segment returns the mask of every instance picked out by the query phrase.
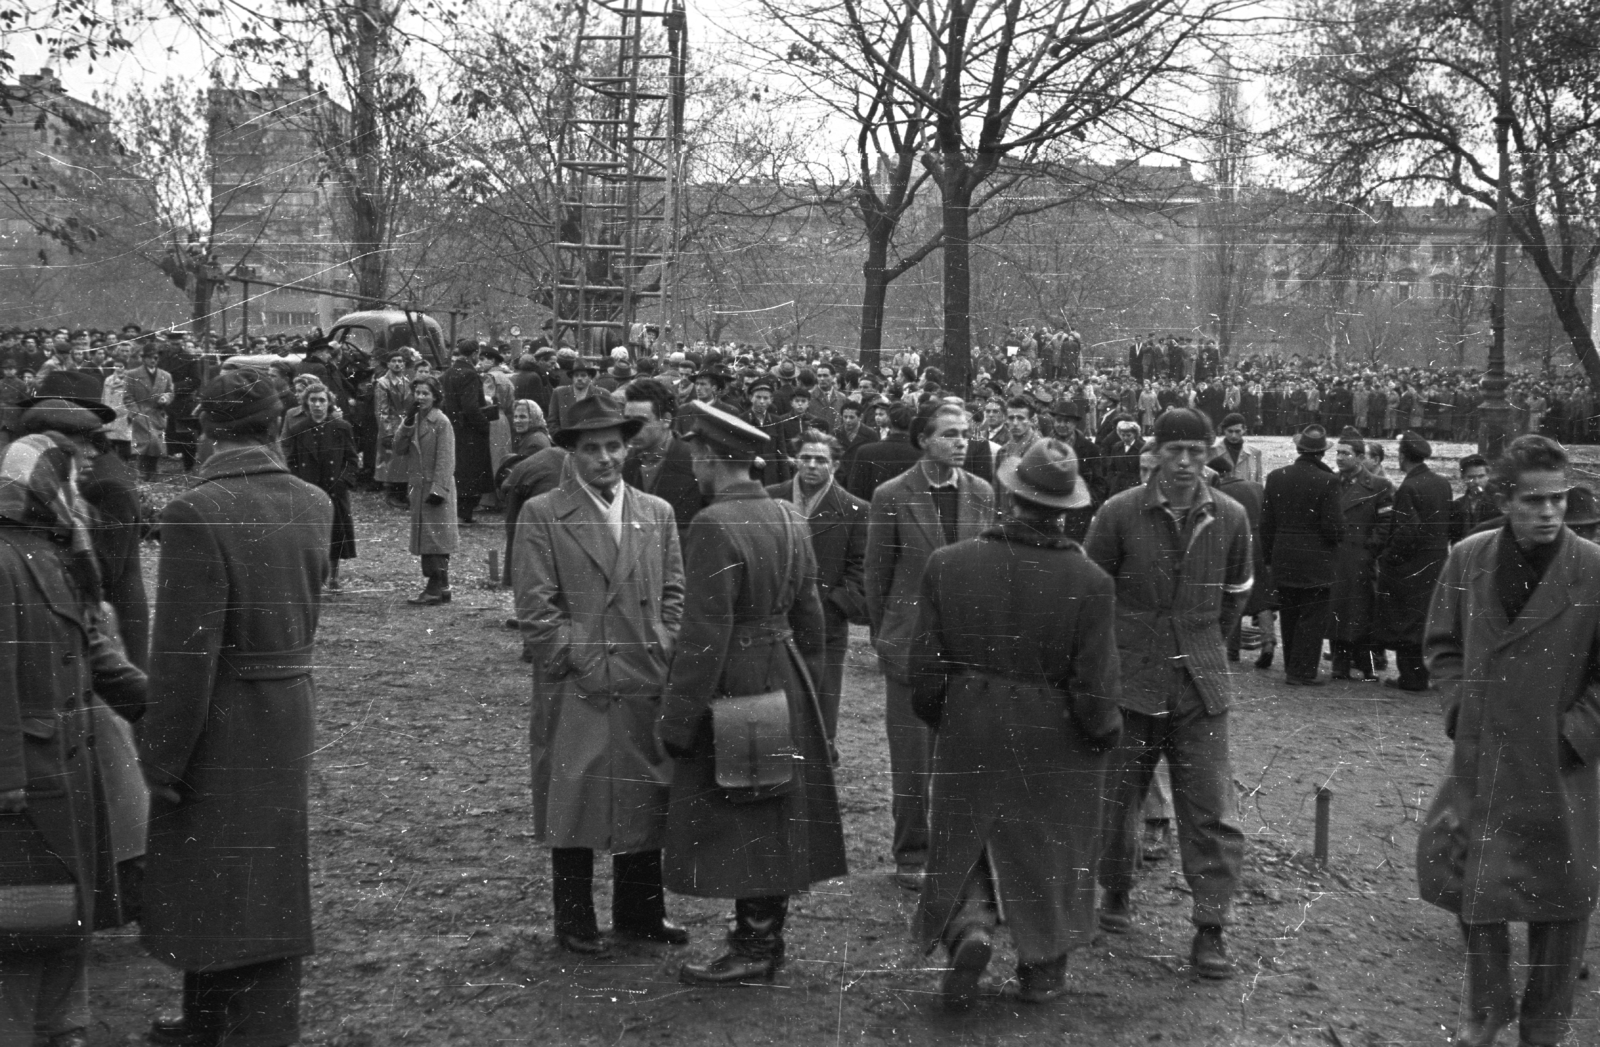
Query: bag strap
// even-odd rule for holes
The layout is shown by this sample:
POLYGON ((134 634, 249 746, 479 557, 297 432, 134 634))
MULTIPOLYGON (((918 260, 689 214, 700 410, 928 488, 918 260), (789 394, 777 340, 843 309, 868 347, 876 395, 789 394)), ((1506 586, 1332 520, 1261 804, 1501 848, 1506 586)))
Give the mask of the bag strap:
MULTIPOLYGON (((791 634, 785 641, 785 646, 799 675, 811 709, 823 738, 828 754, 830 767, 838 767, 840 760, 839 753, 834 740, 828 737, 827 725, 821 709, 818 690, 804 659, 800 654, 791 634)), ((784 507, 783 518, 790 546, 791 574, 798 575, 803 559, 798 542, 810 542, 809 533, 801 534, 798 525, 799 515, 789 502, 778 501, 784 507)), ((800 584, 812 584, 814 590, 814 582, 803 578, 800 584)), ((795 596, 802 591, 797 586, 795 596)))

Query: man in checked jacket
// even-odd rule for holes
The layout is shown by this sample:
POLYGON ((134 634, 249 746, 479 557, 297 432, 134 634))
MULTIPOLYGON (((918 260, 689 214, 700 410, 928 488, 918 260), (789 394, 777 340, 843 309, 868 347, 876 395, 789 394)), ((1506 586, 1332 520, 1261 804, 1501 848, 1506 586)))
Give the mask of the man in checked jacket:
POLYGON ((1084 544, 1090 559, 1114 578, 1116 587, 1116 636, 1122 670, 1123 743, 1113 756, 1108 778, 1104 847, 1099 869, 1102 929, 1126 934, 1132 923, 1142 800, 1161 755, 1168 756, 1183 870, 1192 893, 1195 935, 1190 960, 1203 978, 1226 979, 1234 970, 1222 937, 1243 860, 1244 837, 1237 818, 1228 745, 1228 710, 1231 688, 1225 660, 1224 624, 1235 618, 1252 585, 1251 533, 1245 510, 1237 501, 1203 483, 1203 468, 1213 435, 1207 417, 1195 409, 1173 408, 1157 418, 1153 432, 1159 466, 1146 483, 1113 496, 1096 514, 1084 544))

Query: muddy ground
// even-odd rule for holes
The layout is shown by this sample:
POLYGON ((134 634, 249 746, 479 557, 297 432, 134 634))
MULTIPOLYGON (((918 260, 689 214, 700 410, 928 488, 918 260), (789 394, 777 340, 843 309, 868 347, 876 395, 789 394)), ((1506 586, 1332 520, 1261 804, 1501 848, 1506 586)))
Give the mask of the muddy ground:
MULTIPOLYGON (((938 974, 908 940, 914 898, 889 881, 889 795, 881 681, 863 634, 854 638, 841 719, 840 789, 852 872, 795 901, 787 967, 775 987, 692 991, 674 980, 678 963, 717 954, 730 905, 670 896, 669 908, 695 935, 688 948, 638 946, 590 963, 560 951, 551 938, 547 854, 529 841, 527 713, 529 686, 516 635, 504 628, 510 593, 487 585, 486 554, 504 546, 498 515, 465 532, 453 604, 420 610, 403 603, 421 582, 405 547, 404 520, 372 494, 356 496, 360 557, 346 566, 346 592, 326 601, 318 646, 319 744, 311 788, 318 953, 307 966, 303 1013, 306 1043, 336 1047, 387 1045, 863 1044, 1268 1045, 1330 1044, 1339 1047, 1442 1044, 1453 1026, 1461 973, 1459 938, 1451 917, 1418 901, 1412 865, 1417 823, 1448 756, 1434 698, 1348 682, 1313 690, 1284 688, 1281 663, 1263 673, 1242 662, 1232 729, 1235 779, 1250 843, 1231 939, 1240 974, 1228 983, 1201 982, 1187 965, 1189 897, 1174 858, 1146 868, 1134 934, 1107 937, 1073 956, 1069 996, 1046 1008, 1012 1004, 997 992, 1014 959, 1002 949, 991 968, 995 989, 972 1014, 952 1019, 937 1007, 938 974), (1331 862, 1320 868, 1312 859, 1315 791, 1332 790, 1331 862)), ((177 975, 143 957, 133 928, 98 939, 93 974, 96 1045, 138 1042, 151 1014, 176 1003, 177 975)), ((1600 1013, 1585 986, 1574 1043, 1600 1043, 1600 1013)), ((1275 465, 1288 457, 1282 441, 1271 441, 1275 465)))

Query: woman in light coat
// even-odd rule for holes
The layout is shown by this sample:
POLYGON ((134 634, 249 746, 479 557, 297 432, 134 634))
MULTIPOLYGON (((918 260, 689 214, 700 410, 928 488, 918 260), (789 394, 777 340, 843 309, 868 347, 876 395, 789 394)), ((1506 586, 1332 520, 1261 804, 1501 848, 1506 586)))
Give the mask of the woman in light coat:
POLYGON ((395 436, 394 453, 406 461, 411 522, 410 553, 420 556, 422 573, 427 582, 423 591, 406 602, 425 607, 450 601, 449 558, 459 545, 455 479, 455 442, 451 423, 438 406, 442 396, 439 380, 430 376, 412 382, 413 406, 395 436))

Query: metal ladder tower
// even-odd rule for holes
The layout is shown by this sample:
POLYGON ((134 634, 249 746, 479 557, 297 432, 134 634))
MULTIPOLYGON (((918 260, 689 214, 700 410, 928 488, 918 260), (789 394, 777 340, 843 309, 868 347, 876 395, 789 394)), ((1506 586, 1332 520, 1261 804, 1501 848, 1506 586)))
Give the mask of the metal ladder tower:
POLYGON ((665 340, 673 306, 673 278, 682 212, 682 150, 687 52, 686 14, 681 0, 635 0, 580 0, 572 61, 571 91, 557 144, 557 174, 553 280, 554 340, 568 336, 582 355, 602 355, 613 347, 642 340, 643 324, 654 323, 665 340))

